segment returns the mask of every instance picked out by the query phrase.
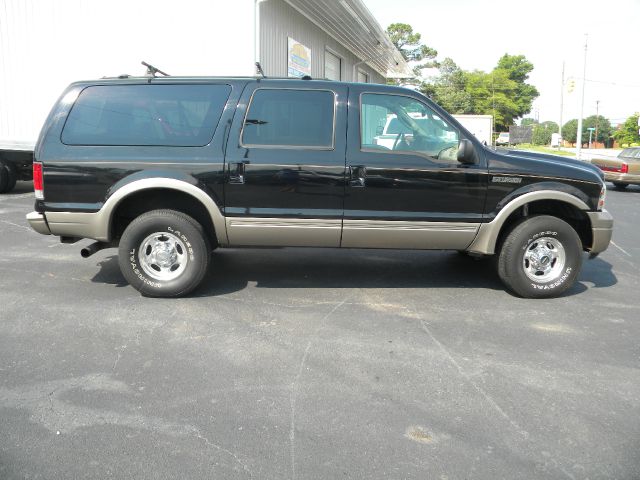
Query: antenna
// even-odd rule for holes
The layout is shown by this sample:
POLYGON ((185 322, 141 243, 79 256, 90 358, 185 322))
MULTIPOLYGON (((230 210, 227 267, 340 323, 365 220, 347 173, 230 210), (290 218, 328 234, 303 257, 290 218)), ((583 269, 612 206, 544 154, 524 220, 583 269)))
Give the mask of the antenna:
POLYGON ((157 72, 158 73, 164 76, 169 76, 169 74, 163 71, 152 65, 151 65, 144 61, 142 61, 141 64, 148 68, 147 69, 146 75, 152 77, 156 77, 157 72))
POLYGON ((257 68, 257 73, 258 73, 264 78, 266 78, 266 76, 264 72, 260 63, 261 62, 255 62, 256 70, 257 68))

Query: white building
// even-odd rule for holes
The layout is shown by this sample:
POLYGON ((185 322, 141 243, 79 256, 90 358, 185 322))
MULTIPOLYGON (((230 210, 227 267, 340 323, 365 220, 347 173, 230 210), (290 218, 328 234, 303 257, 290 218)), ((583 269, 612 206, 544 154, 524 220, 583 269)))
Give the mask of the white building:
POLYGON ((312 77, 349 81, 384 82, 386 77, 408 74, 410 69, 361 0, 185 0, 181 2, 162 0, 2 0, 0 24, 0 151, 32 147, 46 115, 63 89, 73 81, 125 74, 140 75, 146 73, 140 62, 144 60, 173 75, 251 76, 256 74, 255 62, 260 62, 266 76, 287 76, 308 74, 312 77))

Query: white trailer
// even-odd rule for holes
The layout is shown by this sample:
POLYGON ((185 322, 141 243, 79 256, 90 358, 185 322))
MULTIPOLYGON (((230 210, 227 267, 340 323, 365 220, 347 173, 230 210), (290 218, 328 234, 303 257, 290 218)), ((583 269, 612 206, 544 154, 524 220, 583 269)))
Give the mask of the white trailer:
POLYGON ((74 81, 129 74, 137 76, 145 74, 146 68, 140 64, 144 60, 173 75, 251 76, 255 74, 254 0, 227 2, 212 0, 189 0, 188 7, 170 0, 111 0, 107 2, 79 0, 3 0, 0 15, 0 193, 12 189, 16 179, 29 179, 34 145, 48 112, 64 89, 74 81))
POLYGON ((479 115, 457 114, 452 116, 457 119, 463 126, 473 134, 482 142, 486 142, 486 145, 493 145, 493 119, 492 115, 479 115))

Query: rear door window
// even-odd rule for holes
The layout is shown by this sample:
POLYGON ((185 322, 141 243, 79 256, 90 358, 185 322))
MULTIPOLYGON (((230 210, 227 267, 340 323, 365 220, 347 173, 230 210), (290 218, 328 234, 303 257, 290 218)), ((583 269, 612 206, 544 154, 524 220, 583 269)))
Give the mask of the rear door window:
POLYGON ((191 147, 208 145, 212 138, 231 91, 230 85, 159 85, 122 85, 92 86, 83 90, 72 108, 62 132, 61 141, 68 145, 105 146, 172 146, 191 147))
POLYGON ((268 147, 293 147, 327 149, 333 148, 334 136, 334 116, 335 96, 333 92, 322 90, 269 89, 258 89, 254 93, 244 122, 241 141, 243 146, 268 147))

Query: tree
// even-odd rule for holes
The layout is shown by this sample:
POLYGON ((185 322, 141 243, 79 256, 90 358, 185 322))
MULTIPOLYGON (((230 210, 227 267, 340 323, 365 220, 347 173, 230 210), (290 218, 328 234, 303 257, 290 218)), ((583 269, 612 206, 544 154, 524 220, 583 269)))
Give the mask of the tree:
POLYGON ((601 115, 593 115, 586 118, 583 123, 583 142, 586 143, 589 141, 589 133, 588 128, 596 128, 596 124, 598 131, 597 140, 595 137, 595 130, 592 136, 592 141, 596 142, 606 143, 609 139, 611 137, 612 129, 611 125, 608 119, 601 115))
POLYGON ((552 133, 557 133, 558 129, 558 124, 552 121, 546 121, 539 124, 537 123, 533 124, 532 141, 533 145, 551 145, 552 133))
POLYGON ((517 119, 530 111, 534 100, 538 95, 537 88, 526 83, 533 66, 523 55, 513 56, 507 54, 500 58, 496 67, 489 73, 477 70, 471 72, 462 70, 452 59, 446 58, 439 65, 439 76, 430 83, 422 83, 420 89, 451 113, 485 114, 494 115, 496 131, 504 131, 517 119))
POLYGON ((613 137, 617 140, 620 145, 630 145, 634 143, 640 143, 640 136, 638 132, 638 119, 640 115, 639 113, 635 113, 635 114, 631 116, 613 133, 613 137))
POLYGON ((516 89, 516 82, 508 78, 506 70, 495 69, 490 73, 477 70, 467 74, 467 91, 473 99, 474 103, 474 113, 479 114, 488 114, 494 116, 494 122, 496 131, 503 131, 507 129, 509 125, 513 125, 515 119, 518 115, 518 107, 512 92, 516 89))
POLYGON ((466 88, 467 81, 465 73, 451 58, 447 57, 440 63, 439 68, 440 74, 434 83, 423 83, 420 89, 423 93, 429 96, 447 111, 451 113, 472 113, 473 109, 473 98, 466 88))
POLYGON ((562 128, 562 134, 564 139, 572 144, 576 143, 578 120, 576 119, 572 119, 565 123, 562 128))
MULTIPOLYGON (((400 23, 393 23, 387 27, 386 31, 391 41, 404 57, 407 62, 423 62, 414 66, 413 70, 415 77, 420 77, 422 69, 437 66, 435 59, 439 53, 436 50, 421 43, 421 34, 417 32, 414 33, 412 26, 408 24, 400 23)), ((414 78, 412 83, 419 83, 418 79, 414 78)))
POLYGON ((507 77, 515 83, 515 88, 510 84, 503 87, 512 89, 509 93, 516 105, 516 117, 521 117, 531 111, 533 102, 539 95, 539 93, 535 86, 526 83, 531 72, 534 68, 533 64, 527 60, 524 55, 513 55, 505 54, 499 59, 497 67, 494 70, 494 74, 499 70, 506 72, 507 77))
MULTIPOLYGON (((582 143, 583 145, 589 143, 589 132, 588 128, 595 128, 596 122, 596 117, 598 120, 598 142, 606 143, 611 136, 612 127, 611 126, 609 120, 602 116, 597 117, 594 115, 583 120, 582 143)), ((571 143, 576 143, 577 133, 577 129, 578 119, 572 119, 563 125, 562 134, 564 139, 571 143)), ((595 141, 595 131, 592 135, 592 141, 595 141)))
POLYGON ((529 117, 525 118, 523 118, 520 124, 521 126, 525 126, 537 124, 539 123, 536 119, 529 117))

